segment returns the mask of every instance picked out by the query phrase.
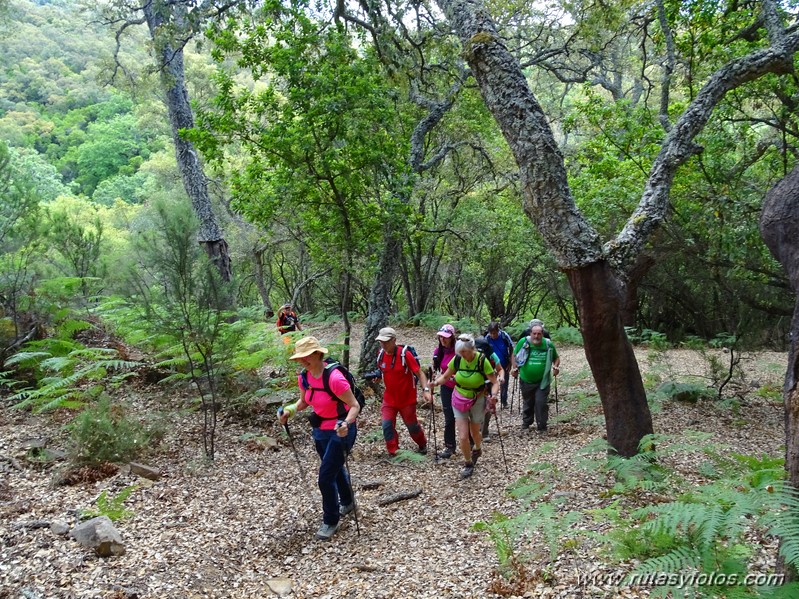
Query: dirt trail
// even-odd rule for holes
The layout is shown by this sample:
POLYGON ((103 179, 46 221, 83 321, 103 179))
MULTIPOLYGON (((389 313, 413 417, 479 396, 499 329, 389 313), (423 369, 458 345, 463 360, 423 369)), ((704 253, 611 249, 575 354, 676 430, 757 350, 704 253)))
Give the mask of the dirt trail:
MULTIPOLYGON (((273 597, 277 578, 292 586, 292 597, 408 598, 413 597, 487 597, 508 596, 581 598, 596 597, 646 597, 646 588, 586 587, 583 575, 597 576, 630 570, 631 564, 611 564, 594 541, 580 540, 567 547, 557 546, 552 560, 547 538, 534 531, 515 550, 528 556, 528 582, 512 589, 499 584, 495 546, 486 534, 472 529, 473 522, 491 519, 495 513, 516 514, 525 506, 508 493, 508 486, 524 476, 553 485, 542 499, 565 498, 567 509, 586 511, 606 507, 615 499, 606 494, 610 482, 599 469, 586 469, 580 450, 603 435, 603 418, 581 347, 563 347, 558 414, 554 414, 548 436, 521 434, 517 410, 500 412, 503 443, 489 442, 471 480, 459 481, 460 459, 388 462, 381 434, 378 409, 369 404, 359 424, 359 437, 349 464, 356 484, 360 534, 350 516, 330 544, 312 540, 322 513, 314 479, 318 463, 307 429, 298 422, 292 429, 307 481, 303 481, 288 444, 281 440, 278 451, 267 451, 256 441, 259 435, 281 436, 270 418, 245 422, 230 419, 220 422, 216 467, 207 469, 200 458, 200 416, 185 411, 172 413, 168 433, 158 452, 146 458, 164 472, 162 480, 152 484, 122 472, 95 485, 52 487, 53 470, 25 461, 27 440, 49 436, 56 447, 64 438, 58 416, 36 416, 0 407, 0 457, 11 457, 23 466, 21 471, 0 462, 0 597, 106 597, 110 598, 273 597), (140 485, 125 505, 134 516, 117 524, 128 550, 124 556, 103 561, 47 529, 24 527, 25 522, 54 519, 74 524, 76 510, 91 508, 102 489, 114 494, 131 483, 140 485), (382 507, 384 497, 421 488, 419 497, 382 507)), ((720 451, 779 456, 784 439, 782 407, 766 395, 752 392, 736 411, 709 401, 693 405, 668 402, 654 404, 655 431, 684 439, 687 430, 703 431, 720 451)), ((637 352, 645 376, 700 375, 703 367, 696 352, 676 351, 651 356, 644 350, 637 352)), ((749 384, 759 389, 780 388, 785 354, 767 353, 750 356, 743 364, 749 384)), ((175 408, 185 404, 167 390, 151 387, 147 393, 131 389, 128 393, 138 406, 175 408)), ((398 327, 400 341, 414 344, 426 363, 435 345, 435 330, 398 327)), ((704 454, 696 452, 663 457, 662 465, 692 478, 704 454)), ((753 567, 764 572, 774 565, 775 543, 765 538, 753 567)), ((308 326, 325 343, 336 341, 340 326, 308 326)), ((399 426, 401 448, 413 447, 406 430, 399 426)), ((442 415, 438 410, 436 444, 441 447, 442 415)), ((607 525, 582 523, 606 535, 607 525)), ((431 412, 419 410, 428 432, 431 412)), ((360 332, 356 329, 353 341, 358 348, 360 332)))

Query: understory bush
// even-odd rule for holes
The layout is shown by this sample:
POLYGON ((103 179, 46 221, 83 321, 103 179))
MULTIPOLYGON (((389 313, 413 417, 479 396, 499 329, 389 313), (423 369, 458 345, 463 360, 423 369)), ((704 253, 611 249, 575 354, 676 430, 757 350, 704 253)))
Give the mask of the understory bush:
POLYGON ((96 403, 84 409, 68 426, 70 437, 69 455, 71 462, 77 465, 97 465, 107 462, 126 462, 136 459, 149 444, 149 433, 141 422, 130 416, 127 409, 123 404, 114 402, 107 396, 101 396, 96 403))

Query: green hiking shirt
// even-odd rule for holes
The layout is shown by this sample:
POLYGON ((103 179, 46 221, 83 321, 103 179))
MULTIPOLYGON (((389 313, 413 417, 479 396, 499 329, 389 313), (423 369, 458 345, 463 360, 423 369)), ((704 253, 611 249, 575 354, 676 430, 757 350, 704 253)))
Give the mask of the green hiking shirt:
MULTIPOLYGON (((541 344, 537 345, 529 344, 529 354, 526 363, 519 367, 519 376, 522 381, 531 384, 546 383, 541 385, 545 389, 549 384, 551 365, 558 358, 557 350, 550 340, 543 338, 541 344), (552 352, 551 359, 548 361, 548 347, 551 347, 552 352)), ((528 337, 524 337, 518 341, 514 350, 514 356, 523 347, 526 341, 529 343, 528 337)))

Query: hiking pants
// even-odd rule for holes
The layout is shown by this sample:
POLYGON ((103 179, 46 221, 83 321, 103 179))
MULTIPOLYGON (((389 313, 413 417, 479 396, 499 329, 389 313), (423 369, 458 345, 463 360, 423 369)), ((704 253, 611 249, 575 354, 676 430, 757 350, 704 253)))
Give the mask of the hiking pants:
POLYGON ((348 450, 352 448, 357 434, 357 423, 348 426, 349 432, 346 438, 340 438, 334 430, 321 430, 317 428, 312 429, 316 450, 321 459, 321 463, 318 476, 318 485, 322 496, 323 520, 325 524, 334 525, 338 523, 340 518, 339 505, 347 505, 353 503, 353 497, 350 480, 345 468, 345 445, 348 450))
POLYGON ((452 395, 455 388, 444 386, 439 387, 442 406, 442 410, 444 415, 444 445, 449 448, 454 452, 456 448, 455 417, 452 406, 452 395))
POLYGON ((483 422, 482 427, 482 435, 484 439, 490 434, 489 428, 492 417, 496 417, 496 415, 490 411, 486 411, 483 422))
POLYGON ((529 428, 533 423, 537 423, 538 430, 547 430, 548 414, 548 402, 549 386, 545 389, 540 389, 540 382, 536 383, 527 383, 520 380, 520 386, 523 403, 522 412, 522 428, 529 428))
POLYGON ((382 428, 387 450, 390 455, 395 454, 399 447, 399 441, 396 429, 396 419, 398 414, 401 416, 412 438, 420 448, 426 447, 427 441, 423 430, 418 421, 416 411, 416 402, 399 408, 382 403, 381 410, 382 428))
POLYGON ((502 407, 507 407, 508 403, 508 392, 510 380, 510 364, 502 367, 505 369, 505 379, 503 383, 500 387, 500 402, 502 407))

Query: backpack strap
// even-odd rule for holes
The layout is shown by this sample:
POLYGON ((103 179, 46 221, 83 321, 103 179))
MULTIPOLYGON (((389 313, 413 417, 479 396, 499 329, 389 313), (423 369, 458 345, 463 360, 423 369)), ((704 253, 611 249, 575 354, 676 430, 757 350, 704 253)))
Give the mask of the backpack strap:
POLYGON ((323 386, 325 391, 330 397, 334 398, 339 401, 342 401, 334 394, 330 385, 330 379, 332 371, 338 364, 338 362, 332 362, 325 365, 322 375, 323 386))
MULTIPOLYGON (((483 373, 486 356, 483 352, 477 350, 478 359, 478 363, 477 370, 463 369, 469 372, 479 372, 483 373)), ((454 368, 455 372, 460 371, 461 355, 456 355, 453 360, 454 368)))
MULTIPOLYGON (((336 418, 318 416, 320 419, 325 420, 339 419, 346 416, 347 404, 333 392, 330 383, 330 378, 333 370, 340 366, 339 362, 334 360, 326 363, 322 375, 323 389, 318 389, 310 386, 306 369, 301 370, 301 379, 304 390, 312 389, 312 395, 315 390, 324 390, 331 398, 337 402, 337 408, 338 414, 336 418)), ((355 393, 354 388, 352 393, 355 393)))
MULTIPOLYGON (((408 346, 404 345, 397 344, 394 353, 392 354, 392 358, 391 362, 390 369, 393 370, 395 363, 398 352, 401 357, 401 362, 407 374, 408 368, 406 362, 406 354, 408 346)), ((381 349, 378 355, 377 361, 378 367, 381 361, 385 354, 385 350, 381 349)))

